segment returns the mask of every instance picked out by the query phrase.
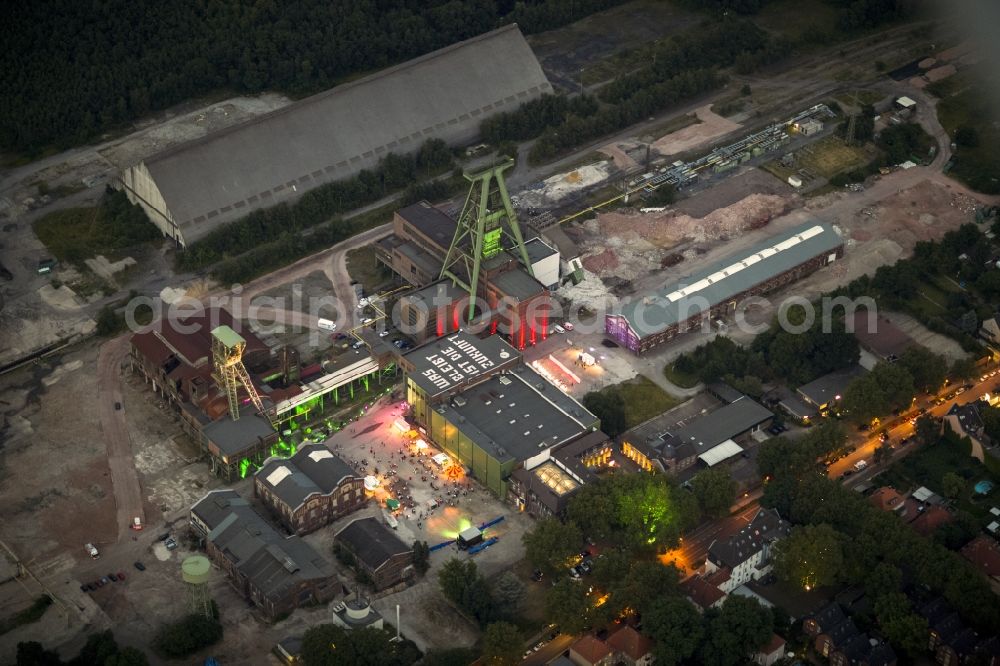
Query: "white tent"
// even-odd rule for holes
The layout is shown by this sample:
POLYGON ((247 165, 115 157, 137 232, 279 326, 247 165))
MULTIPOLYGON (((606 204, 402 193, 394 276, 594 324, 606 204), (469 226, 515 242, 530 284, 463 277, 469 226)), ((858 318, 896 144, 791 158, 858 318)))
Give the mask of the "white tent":
POLYGON ((731 439, 729 439, 698 456, 700 460, 710 467, 741 453, 743 449, 731 439))

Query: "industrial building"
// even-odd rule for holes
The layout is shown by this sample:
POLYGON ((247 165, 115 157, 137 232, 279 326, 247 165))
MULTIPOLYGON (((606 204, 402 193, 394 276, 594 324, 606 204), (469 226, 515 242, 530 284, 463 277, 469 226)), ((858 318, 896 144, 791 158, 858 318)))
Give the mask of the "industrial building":
POLYGON ((368 500, 364 487, 364 479, 356 474, 348 464, 335 455, 322 443, 305 444, 290 458, 272 457, 254 474, 254 492, 268 507, 286 529, 295 534, 305 535, 363 506, 368 500))
POLYGON ((470 273, 477 271, 475 291, 489 312, 476 312, 476 316, 485 316, 491 332, 501 332, 519 349, 548 336, 549 291, 560 284, 560 254, 555 248, 538 237, 523 240, 523 256, 515 238, 520 238, 520 230, 515 234, 506 221, 498 230, 496 245, 491 252, 483 247, 478 268, 453 267, 459 280, 443 275, 449 257, 458 251, 474 254, 472 237, 465 236, 457 220, 424 201, 396 211, 393 220, 393 234, 376 243, 376 258, 402 279, 420 288, 402 297, 399 302, 401 320, 418 344, 459 329, 468 323, 469 291, 458 283, 471 281, 470 273), (512 237, 511 243, 500 245, 500 239, 512 237))
POLYGON ((415 151, 425 140, 440 139, 451 145, 464 145, 477 138, 482 120, 512 109, 553 90, 517 25, 509 25, 331 89, 246 122, 167 149, 123 170, 120 181, 131 202, 139 204, 164 234, 183 246, 254 210, 289 201, 322 184, 351 177, 363 169, 371 169, 389 153, 403 154, 415 151))
POLYGON ((234 490, 213 490, 190 509, 190 526, 196 536, 202 541, 211 560, 225 572, 231 584, 242 596, 256 605, 271 621, 303 605, 328 602, 341 588, 332 565, 319 553, 297 536, 286 537, 277 532, 234 490))
POLYGON ((685 279, 639 297, 622 306, 620 312, 605 316, 605 333, 622 346, 638 354, 651 350, 690 330, 700 327, 706 319, 720 319, 731 315, 740 301, 752 296, 758 296, 789 284, 843 257, 844 244, 837 232, 828 224, 810 223, 772 237, 744 252, 730 257, 685 279))
POLYGON ((140 374, 180 417, 184 429, 210 461, 214 472, 228 479, 245 475, 271 455, 294 453, 294 437, 284 438, 281 431, 293 436, 299 425, 358 395, 375 392, 382 383, 391 384, 398 370, 391 353, 372 355, 343 355, 323 365, 302 366, 295 348, 270 349, 257 336, 223 308, 207 308, 172 318, 162 318, 131 336, 130 363, 132 370, 140 374))
POLYGON ((374 517, 355 519, 335 535, 335 543, 347 550, 354 558, 357 569, 369 577, 375 590, 382 590, 410 578, 413 574, 413 548, 399 538, 396 533, 374 517))
POLYGON ((522 467, 515 470, 510 477, 508 495, 510 499, 519 509, 539 518, 554 516, 561 517, 566 509, 569 499, 585 485, 596 480, 596 471, 607 466, 612 456, 612 444, 610 438, 601 431, 593 431, 553 451, 548 461, 530 469, 522 467))
POLYGON ((413 419, 433 443, 469 469, 471 474, 500 498, 507 498, 510 475, 520 466, 530 470, 550 460, 552 452, 599 428, 599 420, 572 397, 565 394, 524 364, 519 351, 495 334, 482 340, 462 330, 444 337, 406 354, 401 361, 406 375, 406 394, 413 419))
POLYGON ((839 404, 851 383, 866 373, 866 369, 860 365, 855 364, 847 368, 831 372, 797 388, 796 392, 807 404, 816 408, 819 412, 823 413, 839 404))
POLYGON ((772 412, 742 393, 735 392, 732 401, 713 411, 701 415, 682 425, 678 425, 670 412, 650 420, 621 435, 622 453, 645 470, 658 469, 666 473, 677 474, 699 462, 708 467, 721 463, 743 452, 743 448, 736 442, 744 440, 754 432, 767 426, 773 416, 772 412))

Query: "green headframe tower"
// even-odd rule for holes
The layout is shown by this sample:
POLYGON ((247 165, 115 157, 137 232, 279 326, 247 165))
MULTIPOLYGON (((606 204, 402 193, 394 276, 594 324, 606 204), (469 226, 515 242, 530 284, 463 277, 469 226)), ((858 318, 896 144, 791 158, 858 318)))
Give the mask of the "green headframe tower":
POLYGON ((465 204, 457 221, 456 231, 442 265, 440 279, 448 278, 469 293, 469 307, 467 321, 475 317, 475 300, 483 261, 492 259, 502 252, 517 250, 519 257, 528 273, 533 275, 529 258, 504 179, 504 172, 514 166, 515 162, 510 158, 502 158, 499 163, 475 172, 466 171, 463 175, 471 183, 465 204))

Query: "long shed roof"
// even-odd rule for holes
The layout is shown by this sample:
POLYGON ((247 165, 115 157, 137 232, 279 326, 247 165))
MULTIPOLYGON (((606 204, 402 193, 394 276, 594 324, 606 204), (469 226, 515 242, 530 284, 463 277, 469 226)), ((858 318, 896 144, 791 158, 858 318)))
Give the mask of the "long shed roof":
POLYGON ((622 307, 621 313, 635 332, 641 337, 657 333, 692 316, 699 314, 722 302, 787 271, 821 254, 834 251, 844 242, 831 225, 820 223, 809 223, 764 240, 743 253, 733 255, 705 269, 677 282, 633 300, 622 307))
POLYGON ((454 144, 475 139, 481 120, 498 112, 512 110, 520 104, 553 90, 517 25, 510 25, 450 46, 302 100, 249 121, 167 149, 143 161, 187 243, 248 212, 297 195, 320 184, 349 177, 364 168, 370 168, 389 152, 408 153, 432 137, 454 144))

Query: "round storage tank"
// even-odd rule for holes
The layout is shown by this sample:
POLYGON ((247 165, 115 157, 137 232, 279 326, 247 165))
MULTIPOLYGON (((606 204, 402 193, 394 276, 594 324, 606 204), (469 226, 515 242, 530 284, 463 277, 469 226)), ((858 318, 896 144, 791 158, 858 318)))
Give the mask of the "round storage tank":
POLYGON ((204 556, 198 555, 187 557, 182 563, 182 579, 187 583, 197 585, 207 583, 211 565, 209 559, 204 556))

